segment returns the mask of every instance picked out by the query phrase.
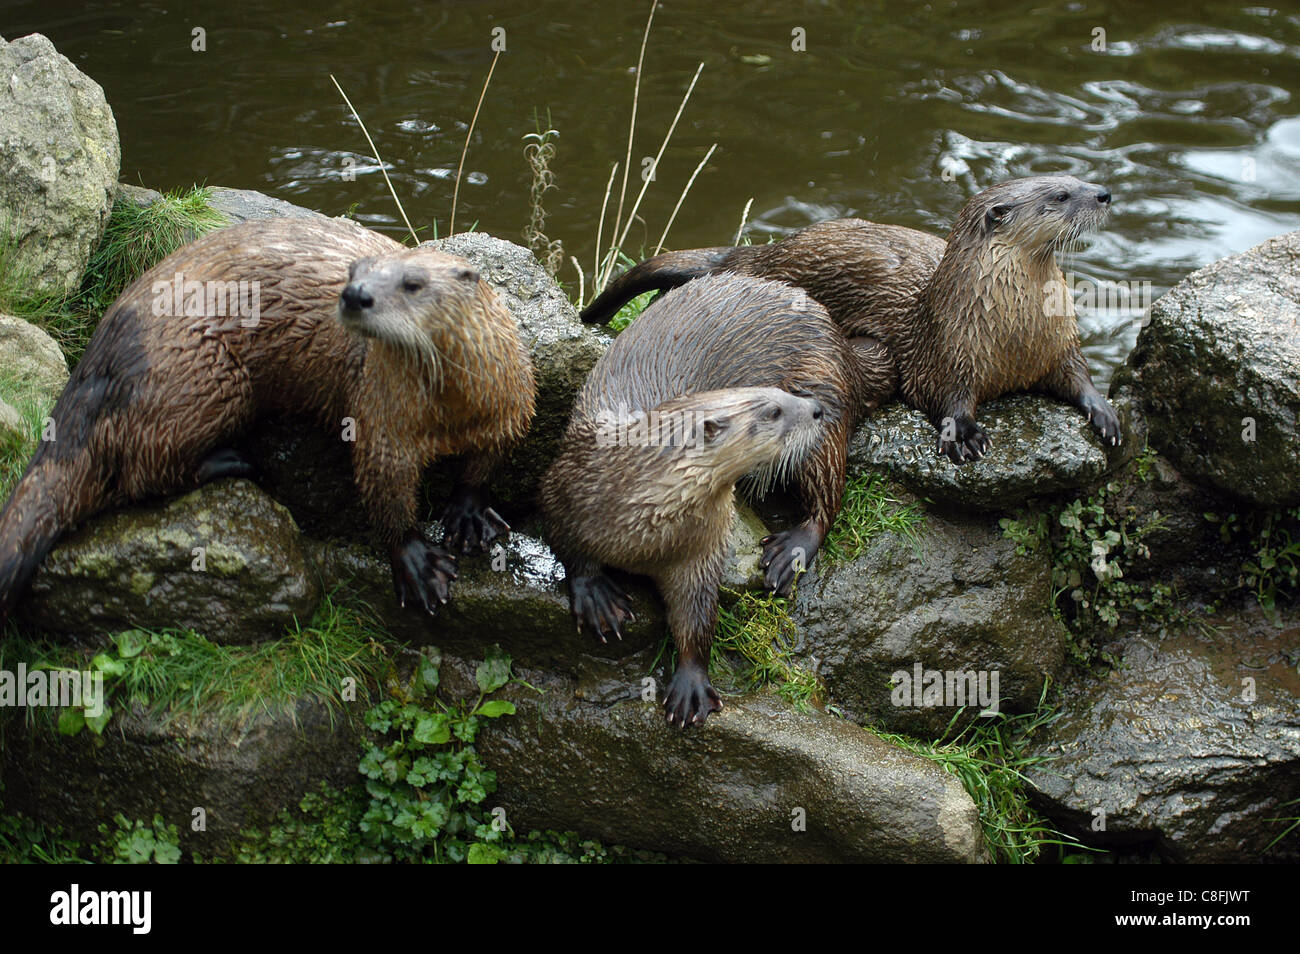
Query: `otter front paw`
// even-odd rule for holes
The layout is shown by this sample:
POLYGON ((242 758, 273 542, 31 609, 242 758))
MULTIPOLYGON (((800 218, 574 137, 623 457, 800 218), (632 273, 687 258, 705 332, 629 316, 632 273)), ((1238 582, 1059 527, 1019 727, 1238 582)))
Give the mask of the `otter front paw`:
POLYGON ((720 711, 723 707, 718 694, 710 682, 705 667, 693 662, 680 662, 669 685, 664 704, 668 724, 676 724, 683 729, 692 724, 702 724, 711 712, 720 711))
POLYGON ((1110 404, 1099 394, 1086 396, 1080 404, 1080 408, 1086 413, 1089 421, 1099 433, 1104 443, 1110 446, 1118 446, 1122 440, 1121 425, 1118 415, 1110 404))
POLYGON ((991 446, 991 441, 986 431, 968 415, 962 415, 954 418, 944 418, 940 426, 937 449, 939 454, 946 455, 958 466, 970 461, 977 461, 987 454, 991 446))
POLYGON ((821 543, 821 535, 811 528, 802 525, 793 529, 765 536, 759 543, 765 548, 759 564, 765 572, 764 584, 778 596, 787 597, 796 579, 808 566, 821 543))
POLYGON ((607 576, 599 575, 570 577, 571 609, 577 621, 579 633, 585 628, 594 633, 603 643, 607 642, 607 634, 622 639, 621 628, 624 622, 635 622, 630 596, 618 589, 607 576))
POLYGON ((510 526, 494 509, 487 505, 485 493, 472 488, 463 488, 454 492, 443 512, 441 519, 445 533, 444 542, 450 550, 467 553, 476 548, 486 550, 491 540, 509 535, 510 526))
POLYGON ((390 553, 395 590, 399 604, 404 607, 410 602, 416 602, 427 612, 433 615, 437 604, 447 604, 450 582, 457 578, 455 557, 446 550, 428 543, 418 531, 413 531, 390 553))

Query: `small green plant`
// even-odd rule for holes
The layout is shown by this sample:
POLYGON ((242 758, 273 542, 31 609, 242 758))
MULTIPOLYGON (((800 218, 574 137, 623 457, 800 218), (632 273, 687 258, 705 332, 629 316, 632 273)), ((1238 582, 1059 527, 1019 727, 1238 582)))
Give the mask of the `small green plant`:
POLYGON ((887 481, 880 474, 864 474, 848 482, 839 516, 825 538, 818 556, 829 564, 851 560, 865 552, 872 540, 884 532, 893 533, 915 546, 919 544, 919 531, 924 522, 924 511, 915 504, 904 504, 893 495, 887 481))
POLYGON ((1250 556, 1242 563, 1238 586, 1249 591, 1268 615, 1280 625, 1277 606, 1279 599, 1293 603, 1300 585, 1300 507, 1284 510, 1249 514, 1243 518, 1234 513, 1222 514, 1204 513, 1205 520, 1218 525, 1220 537, 1225 543, 1230 543, 1248 536, 1250 556))
POLYGON ((986 844, 997 862, 1023 864, 1037 862, 1044 847, 1053 846, 1084 849, 1077 840, 1058 831, 1030 805, 1025 771, 1050 760, 1047 756, 1028 754, 1028 746, 1036 732, 1056 719, 1056 714, 1046 706, 1048 686, 1045 682, 1036 712, 1015 715, 1000 713, 994 717, 977 719, 956 730, 964 708, 955 713, 943 735, 932 743, 867 726, 868 730, 885 740, 935 762, 960 780, 976 804, 986 844))
POLYGON ((382 738, 367 749, 360 763, 370 801, 359 827, 368 845, 387 847, 398 861, 493 863, 504 859, 503 841, 509 826, 485 815, 480 805, 496 787, 496 774, 482 765, 473 744, 483 721, 515 713, 512 702, 487 697, 510 681, 510 658, 498 649, 490 650, 475 674, 480 694, 472 706, 448 705, 436 698, 441 657, 437 649, 425 649, 410 681, 398 690, 398 697, 382 701, 366 713, 366 725, 382 738))
POLYGON ((245 829, 231 859, 238 863, 308 863, 312 864, 351 863, 386 860, 384 855, 364 845, 358 824, 368 805, 365 789, 359 784, 340 791, 322 782, 316 790, 307 792, 295 808, 282 810, 265 831, 255 828, 245 829))
POLYGON ((99 831, 105 841, 95 850, 99 861, 106 863, 123 864, 175 864, 179 862, 181 854, 177 829, 175 825, 165 823, 161 815, 155 814, 150 824, 137 820, 133 822, 118 812, 114 817, 115 829, 106 824, 99 825, 99 831))
POLYGON ((1144 518, 1131 507, 1121 506, 1115 499, 1123 488, 1116 482, 1109 482, 1088 499, 1076 499, 1051 511, 999 520, 1004 536, 1016 543, 1017 553, 1025 554, 1049 545, 1052 562, 1051 610, 1066 625, 1071 635, 1070 654, 1076 663, 1087 667, 1098 661, 1111 662, 1097 645, 1125 619, 1140 616, 1168 621, 1180 613, 1170 584, 1129 579, 1137 564, 1151 555, 1145 537, 1165 524, 1163 516, 1156 510, 1144 518))
POLYGON ((731 605, 720 607, 709 669, 719 674, 729 674, 730 687, 740 691, 770 686, 788 702, 800 709, 806 709, 810 703, 819 703, 824 697, 824 688, 815 674, 794 664, 790 647, 797 631, 789 615, 788 601, 768 595, 758 595, 747 591, 731 594, 736 598, 731 605), (739 665, 734 664, 733 655, 741 660, 739 665))

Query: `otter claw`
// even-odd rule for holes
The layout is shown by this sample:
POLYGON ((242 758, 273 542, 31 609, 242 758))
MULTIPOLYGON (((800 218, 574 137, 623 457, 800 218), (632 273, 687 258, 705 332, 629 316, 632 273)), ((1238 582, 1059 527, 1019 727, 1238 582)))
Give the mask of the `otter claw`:
POLYGON ((445 532, 444 541, 448 548, 463 553, 468 553, 475 549, 487 550, 490 543, 499 537, 507 537, 511 529, 508 523, 492 508, 487 503, 487 496, 479 488, 461 487, 455 490, 444 509, 441 519, 445 532))
POLYGON ((631 609, 631 596, 616 589, 608 578, 601 574, 589 576, 570 577, 571 609, 577 621, 579 633, 588 628, 603 643, 607 643, 607 633, 611 633, 622 641, 621 625, 636 621, 631 609))
POLYGON ((683 730, 691 725, 702 724, 712 712, 720 711, 723 707, 718 694, 708 679, 707 671, 697 663, 680 662, 671 680, 664 702, 667 721, 670 725, 679 724, 683 730))
POLYGON ((448 604, 450 583, 458 577, 454 556, 446 550, 428 543, 418 531, 412 530, 403 541, 393 549, 390 555, 396 596, 400 606, 404 608, 413 600, 430 615, 434 615, 437 606, 448 604))

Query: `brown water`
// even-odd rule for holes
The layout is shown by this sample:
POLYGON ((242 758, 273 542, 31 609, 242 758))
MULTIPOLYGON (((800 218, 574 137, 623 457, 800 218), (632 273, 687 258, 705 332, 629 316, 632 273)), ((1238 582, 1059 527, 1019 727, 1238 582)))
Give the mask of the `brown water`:
MULTIPOLYGON (((1066 263, 1082 278, 1150 283, 1158 294, 1193 268, 1300 224, 1300 11, 1220 3, 902 3, 716 3, 670 0, 659 8, 646 54, 633 166, 655 152, 697 63, 705 68, 629 238, 629 251, 654 246, 686 179, 712 143, 719 144, 669 234, 672 248, 730 243, 750 198, 753 241, 820 219, 851 214, 943 232, 971 193, 1007 177, 1062 170, 1109 186, 1116 199, 1110 224, 1066 263), (806 30, 807 52, 791 51, 791 30, 806 30), (1091 49, 1096 26, 1106 29, 1106 52, 1091 49)), ((592 5, 573 2, 309 2, 70 3, 42 0, 0 4, 0 35, 10 38, 39 29, 105 89, 122 133, 123 179, 161 189, 201 182, 256 189, 333 214, 349 210, 373 227, 400 235, 400 219, 361 133, 328 80, 332 71, 358 106, 416 227, 447 229, 456 165, 492 53, 492 28, 505 27, 506 43, 473 138, 457 221, 517 241, 527 219, 530 177, 521 141, 539 116, 560 132, 546 230, 582 262, 590 279, 598 213, 613 161, 624 159, 634 66, 649 3, 592 5), (191 51, 191 28, 206 29, 207 52, 191 51)), ((1085 347, 1102 382, 1137 334, 1131 309, 1083 313, 1085 347)), ((576 286, 576 271, 567 262, 561 280, 576 286)))

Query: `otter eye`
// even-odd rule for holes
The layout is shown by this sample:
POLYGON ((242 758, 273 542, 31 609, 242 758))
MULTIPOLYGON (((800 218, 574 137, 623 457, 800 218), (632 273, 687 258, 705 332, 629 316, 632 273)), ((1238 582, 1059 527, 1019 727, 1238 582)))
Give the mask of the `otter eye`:
POLYGON ((767 416, 769 420, 776 420, 780 418, 782 414, 781 408, 778 406, 773 406, 768 412, 767 416))
POLYGON ((422 282, 417 279, 408 277, 403 280, 403 287, 406 292, 411 293, 419 292, 424 286, 422 282))
POLYGON ((1058 202, 1066 202, 1069 198, 1069 193, 1065 191, 1061 191, 1056 194, 1055 199, 1058 202))

